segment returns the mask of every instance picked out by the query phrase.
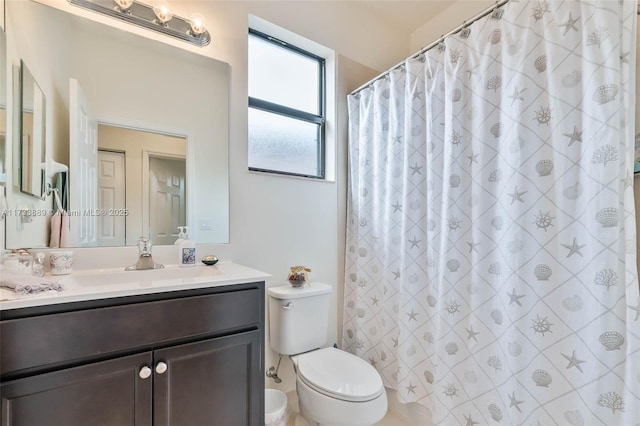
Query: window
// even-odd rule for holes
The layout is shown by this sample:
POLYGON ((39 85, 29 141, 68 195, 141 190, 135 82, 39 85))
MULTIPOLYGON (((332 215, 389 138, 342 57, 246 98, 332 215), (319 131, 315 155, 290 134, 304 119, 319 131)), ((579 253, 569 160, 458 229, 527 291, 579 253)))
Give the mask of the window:
POLYGON ((249 29, 249 49, 248 88, 249 100, 248 123, 249 169, 253 170, 316 178, 325 178, 325 153, 324 134, 325 112, 325 59, 258 31, 249 29))

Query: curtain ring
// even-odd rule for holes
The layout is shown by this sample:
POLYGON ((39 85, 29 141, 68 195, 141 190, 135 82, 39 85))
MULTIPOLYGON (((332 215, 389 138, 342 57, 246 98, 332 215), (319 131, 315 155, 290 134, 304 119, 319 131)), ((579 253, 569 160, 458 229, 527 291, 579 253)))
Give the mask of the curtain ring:
POLYGON ((500 20, 503 14, 503 9, 499 9, 500 1, 498 0, 496 1, 496 5, 491 15, 491 18, 496 20, 500 20))
POLYGON ((467 27, 467 21, 463 21, 462 27, 460 31, 460 37, 464 39, 466 39, 469 37, 471 30, 470 32, 470 28, 467 27))
POLYGON ((395 71, 404 72, 404 64, 399 64, 398 66, 394 68, 391 72, 397 72, 395 71))
POLYGON ((426 57, 425 57, 424 53, 418 53, 411 58, 419 61, 420 62, 424 63, 426 61, 426 57))
POLYGON ((444 42, 444 33, 441 37, 441 39, 438 45, 438 48, 440 52, 444 52, 446 50, 446 46, 444 42))

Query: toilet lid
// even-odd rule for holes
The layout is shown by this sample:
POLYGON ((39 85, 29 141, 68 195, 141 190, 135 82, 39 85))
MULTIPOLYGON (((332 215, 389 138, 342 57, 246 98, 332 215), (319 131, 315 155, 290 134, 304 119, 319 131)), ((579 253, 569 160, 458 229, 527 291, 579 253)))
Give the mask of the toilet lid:
POLYGON ((365 361, 349 353, 333 348, 324 348, 297 356, 297 369, 302 380, 311 387, 324 394, 338 399, 350 401, 369 401, 380 395, 383 390, 383 384, 380 376, 376 370, 365 361))

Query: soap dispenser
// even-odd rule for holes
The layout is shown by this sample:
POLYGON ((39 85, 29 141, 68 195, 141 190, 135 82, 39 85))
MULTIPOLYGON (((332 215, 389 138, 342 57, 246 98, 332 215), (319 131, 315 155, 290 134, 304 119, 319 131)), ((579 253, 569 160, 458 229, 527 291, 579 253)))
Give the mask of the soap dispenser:
POLYGON ((178 237, 174 244, 178 246, 177 261, 177 265, 182 265, 182 244, 184 241, 184 227, 180 226, 177 227, 177 228, 179 232, 178 237))
POLYGON ((196 260, 196 247, 194 242, 189 239, 188 227, 186 225, 184 228, 184 237, 182 241, 179 246, 180 248, 180 267, 188 267, 195 266, 196 260))
POLYGON ((184 227, 180 226, 178 228, 177 226, 178 232, 178 237, 176 241, 175 240, 174 245, 180 245, 183 241, 185 236, 184 231, 184 227))

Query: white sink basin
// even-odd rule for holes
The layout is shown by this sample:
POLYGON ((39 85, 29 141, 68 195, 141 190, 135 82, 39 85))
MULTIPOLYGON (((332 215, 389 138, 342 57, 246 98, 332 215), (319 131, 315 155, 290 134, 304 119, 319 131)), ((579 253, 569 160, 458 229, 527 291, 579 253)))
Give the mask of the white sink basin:
POLYGON ((218 277, 225 274, 220 269, 215 266, 198 266, 185 268, 174 266, 170 266, 162 269, 127 271, 122 271, 113 269, 109 270, 102 270, 86 272, 75 272, 71 275, 60 280, 62 282, 66 282, 80 286, 87 287, 133 283, 137 283, 142 284, 173 280, 189 283, 199 279, 218 277))

